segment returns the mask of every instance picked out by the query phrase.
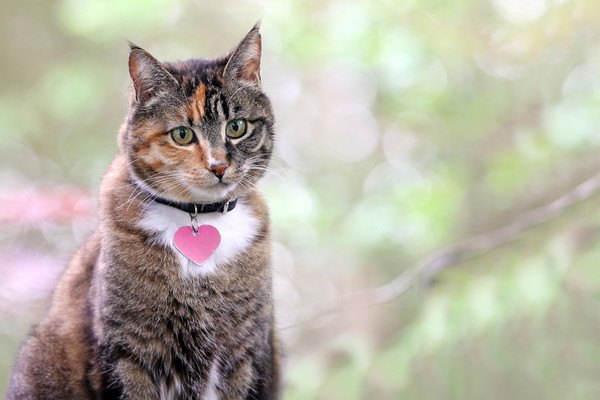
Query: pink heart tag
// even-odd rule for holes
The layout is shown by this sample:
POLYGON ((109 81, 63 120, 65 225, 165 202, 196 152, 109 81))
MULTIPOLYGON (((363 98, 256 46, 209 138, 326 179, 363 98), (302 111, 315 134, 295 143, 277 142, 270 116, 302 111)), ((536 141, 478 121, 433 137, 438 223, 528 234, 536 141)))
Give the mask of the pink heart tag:
POLYGON ((179 228, 176 232, 173 239, 175 247, 187 258, 191 261, 197 264, 201 264, 211 256, 219 245, 221 240, 221 236, 219 232, 214 226, 208 225, 203 225, 198 227, 198 231, 195 235, 191 226, 184 226, 179 228))

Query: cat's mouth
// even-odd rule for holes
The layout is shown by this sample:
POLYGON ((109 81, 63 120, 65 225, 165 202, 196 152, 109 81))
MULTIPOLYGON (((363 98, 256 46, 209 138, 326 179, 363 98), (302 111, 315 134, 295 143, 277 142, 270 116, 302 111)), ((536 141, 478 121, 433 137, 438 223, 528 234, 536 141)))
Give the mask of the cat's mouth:
POLYGON ((237 182, 236 178, 232 176, 228 176, 230 177, 225 177, 217 178, 215 177, 208 182, 208 183, 203 186, 206 188, 223 188, 230 187, 234 186, 237 182))
POLYGON ((220 182, 215 183, 207 188, 212 189, 216 189, 220 190, 230 188, 234 185, 232 184, 234 183, 228 182, 218 181, 220 182))
POLYGON ((220 181, 208 185, 196 186, 190 187, 189 190, 194 197, 195 201, 202 202, 214 202, 226 200, 230 197, 231 192, 236 188, 236 184, 232 182, 226 182, 220 181))

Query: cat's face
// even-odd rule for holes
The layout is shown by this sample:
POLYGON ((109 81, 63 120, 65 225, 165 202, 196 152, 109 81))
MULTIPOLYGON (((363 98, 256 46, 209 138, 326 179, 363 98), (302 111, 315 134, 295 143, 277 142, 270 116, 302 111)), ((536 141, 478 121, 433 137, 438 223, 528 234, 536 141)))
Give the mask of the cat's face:
POLYGON ((237 197, 254 186, 267 167, 273 147, 273 118, 270 101, 260 88, 260 64, 261 42, 259 29, 255 27, 229 56, 213 61, 191 60, 175 63, 160 63, 144 50, 132 46, 129 61, 129 67, 134 87, 126 128, 121 134, 120 145, 126 156, 130 173, 136 183, 151 194, 173 201, 203 203, 224 201, 237 197))

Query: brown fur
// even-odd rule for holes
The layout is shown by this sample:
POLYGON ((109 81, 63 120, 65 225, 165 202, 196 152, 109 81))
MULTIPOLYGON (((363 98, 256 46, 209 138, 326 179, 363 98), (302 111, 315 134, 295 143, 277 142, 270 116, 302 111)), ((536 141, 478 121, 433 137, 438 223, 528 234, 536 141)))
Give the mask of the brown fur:
POLYGON ((206 394, 211 365, 217 360, 222 380, 216 389, 220 399, 277 399, 279 391, 279 360, 273 314, 270 249, 270 229, 267 206, 253 184, 262 175, 272 148, 272 117, 268 100, 258 90, 259 73, 247 64, 261 65, 255 56, 248 59, 248 45, 260 49, 259 30, 255 27, 232 55, 214 62, 162 64, 133 47, 129 64, 134 86, 129 116, 119 135, 120 151, 105 175, 101 189, 99 226, 76 254, 57 285, 49 312, 29 336, 18 356, 8 392, 8 399, 200 399, 206 394), (183 280, 180 274, 180 263, 176 254, 153 240, 152 234, 140 228, 139 222, 153 196, 144 195, 138 181, 173 201, 200 202, 197 194, 179 190, 164 179, 152 178, 168 170, 186 172, 185 181, 178 184, 204 188, 215 180, 207 165, 208 153, 214 158, 229 163, 222 182, 239 182, 231 194, 249 207, 260 224, 251 245, 219 267, 216 273, 183 280), (254 136, 236 145, 224 142, 216 130, 223 118, 216 109, 208 109, 209 100, 216 104, 214 95, 226 90, 232 76, 244 80, 242 94, 228 100, 251 117, 265 120, 256 124, 254 136), (178 147, 169 140, 168 130, 176 118, 187 119, 198 129, 198 141, 187 147, 178 147), (176 87, 179 98, 162 101, 151 106, 153 99, 169 91, 169 85, 176 87), (256 170, 245 159, 261 160, 256 170), (194 79, 192 67, 205 74, 194 79), (154 77, 147 76, 148 62, 154 70, 154 77), (249 152, 251 148, 258 148, 256 155, 249 152))
POLYGON ((188 113, 188 117, 193 121, 201 121, 203 116, 206 98, 206 87, 204 84, 200 83, 197 88, 192 97, 188 113))

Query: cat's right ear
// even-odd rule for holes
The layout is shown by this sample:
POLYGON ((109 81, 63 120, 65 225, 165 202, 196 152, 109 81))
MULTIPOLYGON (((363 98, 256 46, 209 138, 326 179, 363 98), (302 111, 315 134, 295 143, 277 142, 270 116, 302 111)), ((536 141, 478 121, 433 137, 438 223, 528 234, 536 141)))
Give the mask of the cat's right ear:
POLYGON ((162 92, 171 90, 179 85, 177 81, 162 65, 162 64, 146 51, 130 43, 130 50, 128 63, 130 76, 132 80, 135 93, 135 100, 142 103, 158 95, 162 92))

